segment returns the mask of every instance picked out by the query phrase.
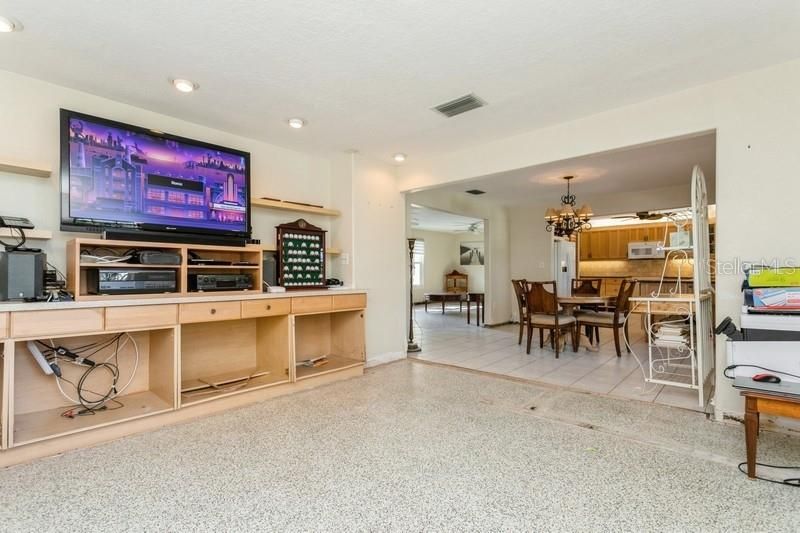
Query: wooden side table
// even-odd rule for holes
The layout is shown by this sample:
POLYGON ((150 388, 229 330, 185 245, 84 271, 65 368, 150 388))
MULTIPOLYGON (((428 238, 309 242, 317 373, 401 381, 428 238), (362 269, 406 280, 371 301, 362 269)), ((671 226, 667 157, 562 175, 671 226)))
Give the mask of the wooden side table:
POLYGON ((757 439, 759 432, 760 414, 765 414, 800 419, 800 396, 788 396, 773 394, 763 391, 742 390, 741 395, 745 397, 745 432, 746 438, 747 472, 748 477, 755 478, 756 468, 757 439))
POLYGON ((467 323, 470 324, 471 310, 471 302, 475 302, 476 306, 476 325, 480 326, 482 318, 485 325, 485 314, 484 293, 480 292, 469 292, 466 299, 467 305, 467 323))

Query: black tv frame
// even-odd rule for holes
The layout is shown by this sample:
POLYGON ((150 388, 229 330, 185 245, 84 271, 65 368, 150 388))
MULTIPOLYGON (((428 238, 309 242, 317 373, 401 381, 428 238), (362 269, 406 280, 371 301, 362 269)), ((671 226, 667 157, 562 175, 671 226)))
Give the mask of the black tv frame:
POLYGON ((135 240, 135 234, 139 231, 144 235, 149 234, 150 238, 141 240, 153 240, 153 234, 163 234, 164 241, 181 242, 185 240, 198 243, 205 234, 209 237, 209 243, 220 244, 228 241, 232 245, 243 245, 252 235, 250 192, 251 180, 250 153, 243 151, 175 135, 62 108, 60 112, 60 156, 61 231, 114 234, 118 239, 120 235, 128 235, 130 240, 135 240), (175 225, 115 223, 107 221, 84 221, 70 216, 70 148, 69 125, 71 119, 84 120, 178 142, 216 151, 221 151, 242 157, 245 161, 246 211, 246 231, 218 230, 175 225))

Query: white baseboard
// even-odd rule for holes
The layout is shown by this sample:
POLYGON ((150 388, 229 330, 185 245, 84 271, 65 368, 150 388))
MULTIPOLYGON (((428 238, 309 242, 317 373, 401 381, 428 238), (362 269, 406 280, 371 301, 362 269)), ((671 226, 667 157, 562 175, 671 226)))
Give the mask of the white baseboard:
POLYGON ((371 367, 389 363, 398 360, 406 358, 406 352, 388 352, 382 354, 372 355, 368 356, 365 363, 365 367, 371 367))

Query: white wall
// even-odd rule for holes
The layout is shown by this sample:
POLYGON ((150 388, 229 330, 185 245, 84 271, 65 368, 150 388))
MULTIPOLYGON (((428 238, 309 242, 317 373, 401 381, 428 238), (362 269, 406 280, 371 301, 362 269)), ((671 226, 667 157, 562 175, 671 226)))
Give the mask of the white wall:
MULTIPOLYGON (((718 274, 715 310, 719 318, 729 315, 737 319, 742 299, 739 289, 741 274, 738 266, 742 260, 797 259, 800 251, 784 229, 796 226, 796 199, 800 197, 800 180, 795 177, 800 161, 800 61, 793 61, 633 105, 601 113, 419 162, 410 161, 401 171, 400 189, 412 190, 533 165, 689 134, 717 130, 717 174, 716 181, 718 274)), ((715 403, 719 413, 742 414, 743 401, 720 372, 725 365, 724 342, 717 345, 717 389, 715 403)))
POLYGON ((424 191, 407 194, 406 201, 439 210, 485 220, 484 235, 485 256, 484 275, 486 307, 486 323, 490 325, 502 324, 511 320, 510 308, 513 295, 509 274, 509 232, 507 214, 504 208, 497 207, 465 194, 456 196, 446 191, 432 189, 424 191))
POLYGON ((353 254, 353 277, 356 287, 368 289, 368 309, 366 314, 367 356, 369 365, 405 357, 406 339, 408 287, 406 280, 408 276, 405 211, 404 197, 397 188, 395 168, 353 153, 353 254))
POLYGON ((412 229, 408 232, 408 237, 425 240, 425 252, 423 285, 419 287, 414 287, 414 302, 424 302, 424 292, 439 292, 444 290, 444 275, 455 269, 469 276, 468 281, 469 285, 468 290, 472 292, 484 292, 484 275, 485 267, 481 265, 460 265, 459 246, 461 242, 483 242, 483 234, 462 234, 412 229))
POLYGON ((458 266, 457 253, 454 249, 455 245, 455 235, 451 233, 417 230, 413 229, 408 232, 408 237, 424 240, 425 246, 424 264, 423 275, 423 285, 419 287, 413 287, 414 302, 423 302, 425 292, 440 292, 444 290, 444 275, 458 266))
MULTIPOLYGON (((0 194, 0 214, 29 217, 37 228, 54 231, 54 240, 31 243, 46 250, 49 260, 61 269, 65 268, 65 242, 78 235, 60 232, 59 123, 59 108, 65 108, 251 152, 251 185, 253 196, 270 196, 331 206, 330 160, 278 147, 91 95, 0 70, 0 161, 51 169, 54 175, 48 179, 0 173, 3 194, 0 194)), ((275 243, 275 225, 299 218, 287 212, 253 209, 253 235, 266 243, 275 243)), ((326 217, 308 216, 310 222, 328 229, 331 221, 326 217)))

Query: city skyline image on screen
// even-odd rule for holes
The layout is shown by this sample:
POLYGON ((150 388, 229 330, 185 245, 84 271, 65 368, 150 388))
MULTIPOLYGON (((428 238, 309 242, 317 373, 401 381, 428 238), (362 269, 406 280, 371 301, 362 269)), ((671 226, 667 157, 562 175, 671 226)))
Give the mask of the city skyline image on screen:
POLYGON ((100 224, 130 226, 151 225, 172 228, 244 233, 248 231, 247 210, 247 160, 242 155, 173 139, 72 116, 69 120, 69 217, 100 224))

